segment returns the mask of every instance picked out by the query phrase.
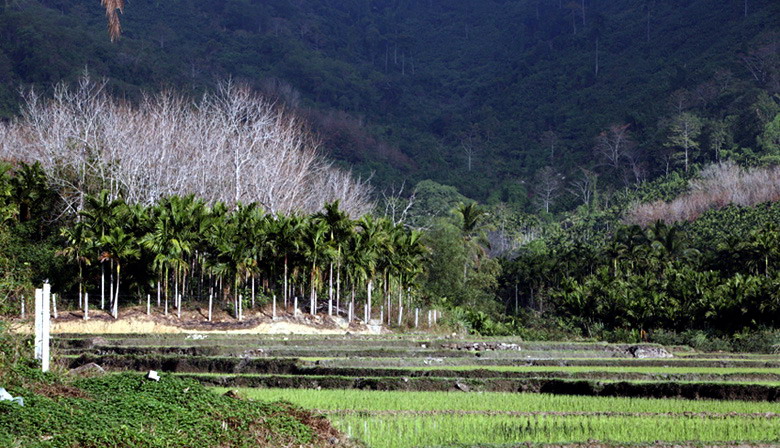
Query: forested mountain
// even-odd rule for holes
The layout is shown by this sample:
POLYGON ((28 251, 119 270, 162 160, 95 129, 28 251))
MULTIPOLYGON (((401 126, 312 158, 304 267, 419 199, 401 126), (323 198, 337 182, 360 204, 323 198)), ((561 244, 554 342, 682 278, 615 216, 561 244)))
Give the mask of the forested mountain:
POLYGON ((373 176, 379 186, 430 179, 458 187, 464 195, 489 202, 505 201, 522 211, 538 206, 551 211, 569 209, 581 199, 563 189, 561 177, 575 178, 583 167, 605 178, 599 184, 614 188, 724 156, 761 158, 771 154, 772 146, 759 139, 776 114, 780 84, 779 42, 780 4, 773 0, 587 0, 567 2, 560 0, 315 0, 301 3, 289 0, 137 0, 125 5, 122 39, 112 44, 106 35, 104 11, 91 0, 6 0, 0 8, 0 116, 10 118, 18 112, 18 87, 33 84, 45 90, 60 80, 73 80, 86 69, 109 80, 109 87, 121 97, 138 101, 142 91, 171 88, 198 93, 229 77, 245 81, 306 116, 333 158, 373 176), (680 137, 680 126, 699 131, 680 137))

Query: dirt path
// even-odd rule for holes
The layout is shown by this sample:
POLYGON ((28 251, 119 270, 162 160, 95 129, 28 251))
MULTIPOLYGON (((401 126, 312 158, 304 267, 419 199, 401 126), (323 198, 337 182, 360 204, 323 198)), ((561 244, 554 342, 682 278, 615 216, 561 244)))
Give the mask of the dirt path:
MULTIPOLYGON (((199 309, 185 312, 180 320, 173 312, 166 316, 156 310, 148 316, 143 307, 122 310, 119 319, 114 319, 108 313, 97 310, 91 312, 89 320, 84 321, 82 311, 70 311, 61 313, 58 319, 52 319, 51 334, 182 334, 205 333, 240 334, 295 334, 312 335, 379 334, 387 332, 386 328, 355 323, 349 324, 342 318, 333 318, 326 315, 319 315, 314 318, 307 315, 300 315, 294 318, 291 314, 281 315, 275 320, 262 311, 248 312, 243 321, 238 321, 224 313, 215 314, 211 322, 207 322, 204 311, 199 309)), ((16 332, 29 334, 33 332, 33 322, 28 319, 24 321, 15 321, 13 327, 16 332)))

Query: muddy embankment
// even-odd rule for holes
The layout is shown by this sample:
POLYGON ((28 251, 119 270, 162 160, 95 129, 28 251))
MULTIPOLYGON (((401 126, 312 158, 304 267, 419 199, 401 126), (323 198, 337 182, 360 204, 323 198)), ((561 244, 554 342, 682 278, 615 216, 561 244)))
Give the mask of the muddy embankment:
MULTIPOLYGON (((577 395, 699 399, 758 400, 774 401, 780 399, 780 387, 755 384, 702 383, 677 382, 668 380, 650 382, 609 381, 604 371, 597 380, 574 376, 580 373, 571 373, 567 380, 560 372, 546 372, 556 377, 546 378, 539 372, 500 372, 485 370, 434 370, 303 367, 294 359, 232 358, 157 356, 106 356, 84 355, 77 358, 60 358, 64 367, 73 368, 93 362, 108 370, 124 370, 173 372, 194 378, 208 385, 228 387, 257 387, 440 391, 462 390, 468 391, 528 392, 577 395)), ((594 376, 599 372, 585 372, 594 376)), ((692 381, 688 375, 685 380, 692 381)))
POLYGON ((230 376, 181 375, 210 386, 229 387, 331 389, 350 389, 396 391, 463 391, 544 393, 549 394, 619 397, 705 399, 759 401, 780 401, 780 388, 773 386, 738 384, 676 383, 648 383, 606 382, 548 379, 473 379, 433 378, 370 378, 238 375, 230 376))
POLYGON ((552 369, 548 371, 513 371, 486 369, 389 368, 371 367, 306 366, 295 358, 235 357, 194 356, 188 353, 189 349, 183 348, 173 355, 117 355, 85 354, 78 357, 60 358, 60 363, 69 368, 75 368, 88 363, 95 363, 108 370, 134 370, 138 371, 153 370, 182 373, 236 373, 259 374, 282 374, 308 376, 377 377, 437 377, 460 378, 494 378, 517 379, 544 378, 598 380, 665 381, 730 381, 753 382, 780 382, 780 373, 751 373, 747 372, 731 373, 657 373, 598 371, 599 366, 594 366, 593 370, 576 372, 560 371, 552 369))

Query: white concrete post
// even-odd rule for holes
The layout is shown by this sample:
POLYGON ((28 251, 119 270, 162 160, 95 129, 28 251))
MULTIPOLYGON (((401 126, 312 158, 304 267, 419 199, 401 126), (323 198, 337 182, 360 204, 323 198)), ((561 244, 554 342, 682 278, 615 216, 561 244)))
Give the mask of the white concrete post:
POLYGON ((51 303, 53 311, 53 315, 54 319, 58 319, 57 302, 56 304, 57 295, 55 294, 51 294, 51 303))
POLYGON ((42 371, 46 373, 49 369, 49 362, 50 316, 51 293, 49 284, 44 284, 42 289, 36 289, 35 294, 35 358, 41 361, 42 371))
POLYGON ((51 299, 51 286, 46 282, 43 286, 43 305, 42 326, 43 330, 42 335, 42 372, 49 372, 50 356, 50 335, 51 313, 50 309, 51 299))
POLYGON ((89 297, 88 292, 85 292, 84 295, 84 303, 83 301, 84 307, 84 320, 88 320, 89 318, 89 297))
POLYGON ((211 322, 212 318, 213 300, 213 290, 209 295, 208 317, 208 321, 211 322))
POLYGON ((276 307, 277 303, 276 294, 273 294, 272 313, 272 320, 276 320, 276 307))
POLYGON ((26 314, 25 305, 25 298, 22 294, 21 299, 21 318, 24 319, 26 314))
POLYGON ((151 307, 151 295, 149 294, 147 294, 147 310, 146 312, 147 316, 150 315, 151 307))
POLYGON ((419 308, 415 308, 415 328, 418 328, 419 320, 419 308))
POLYGON ((35 296, 34 315, 35 321, 34 325, 35 331, 35 347, 34 356, 36 360, 42 360, 42 349, 43 327, 43 289, 35 289, 35 296))

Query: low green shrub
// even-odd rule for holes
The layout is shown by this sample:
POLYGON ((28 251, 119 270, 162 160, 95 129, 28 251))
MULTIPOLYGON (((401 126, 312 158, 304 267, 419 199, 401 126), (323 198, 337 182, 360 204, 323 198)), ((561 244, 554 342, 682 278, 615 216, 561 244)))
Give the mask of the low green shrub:
POLYGON ((7 402, 0 402, 0 447, 100 448, 104 447, 131 448, 220 447, 251 448, 279 446, 308 446, 320 444, 322 438, 338 434, 325 419, 288 403, 263 403, 214 394, 199 383, 165 374, 159 382, 148 380, 140 373, 112 374, 98 377, 74 379, 57 372, 42 373, 37 363, 30 361, 29 339, 12 334, 3 325, 0 329, 0 387, 5 387, 14 396, 23 396, 25 405, 21 406, 7 402))
POLYGON ((690 330, 683 332, 677 332, 666 330, 658 330, 652 333, 650 341, 663 345, 686 345, 698 350, 707 352, 730 351, 748 353, 776 353, 776 347, 780 342, 780 331, 764 329, 754 331, 744 330, 731 336, 721 336, 699 330, 690 330))

